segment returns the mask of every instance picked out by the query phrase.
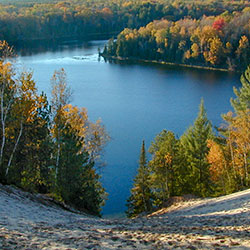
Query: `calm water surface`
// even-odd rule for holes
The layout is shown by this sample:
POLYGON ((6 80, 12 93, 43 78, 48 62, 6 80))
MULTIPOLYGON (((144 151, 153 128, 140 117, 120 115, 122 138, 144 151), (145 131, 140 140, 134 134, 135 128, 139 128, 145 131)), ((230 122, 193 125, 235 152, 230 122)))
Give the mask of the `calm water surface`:
POLYGON ((205 104, 209 119, 218 127, 222 122, 221 114, 231 110, 230 99, 233 95, 233 86, 240 87, 239 76, 227 73, 192 70, 169 69, 165 66, 157 65, 130 64, 126 63, 120 64, 106 63, 98 58, 98 47, 103 48, 104 41, 94 41, 76 46, 75 42, 62 44, 52 50, 48 48, 44 51, 29 51, 29 55, 22 54, 18 61, 20 68, 34 71, 34 78, 40 91, 50 92, 50 79, 54 71, 63 67, 67 73, 69 83, 74 91, 72 104, 87 108, 89 116, 92 121, 101 118, 112 139, 105 149, 103 157, 106 163, 106 167, 102 169, 102 182, 109 196, 103 211, 104 215, 123 213, 126 208, 125 204, 135 175, 142 141, 144 138, 147 148, 156 135, 163 129, 171 130, 179 136, 190 126, 197 115, 200 98, 204 98, 205 104))

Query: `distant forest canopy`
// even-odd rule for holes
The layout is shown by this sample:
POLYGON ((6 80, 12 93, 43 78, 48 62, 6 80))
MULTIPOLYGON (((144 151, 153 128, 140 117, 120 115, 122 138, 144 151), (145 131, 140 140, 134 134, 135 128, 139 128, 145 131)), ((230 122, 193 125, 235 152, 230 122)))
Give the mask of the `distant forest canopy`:
POLYGON ((116 57, 148 60, 152 60, 182 64, 220 68, 231 70, 243 71, 250 64, 250 7, 246 7, 241 11, 235 11, 232 13, 226 11, 217 16, 203 16, 199 19, 194 19, 189 17, 181 19, 175 22, 164 19, 158 20, 151 22, 145 26, 138 29, 131 29, 125 28, 118 36, 116 41, 111 39, 106 47, 104 48, 103 55, 116 57))
POLYGON ((104 34, 108 35, 112 34, 116 35, 126 27, 131 28, 138 28, 145 25, 154 20, 163 18, 173 22, 186 17, 198 19, 204 15, 208 16, 221 14, 226 11, 230 13, 242 10, 249 5, 248 1, 203 1, 187 0, 181 1, 165 0, 153 0, 143 1, 133 0, 129 1, 125 0, 87 0, 57 1, 25 0, 21 1, 15 0, 3 0, 0 5, 0 30, 1 28, 0 40, 7 40, 11 45, 19 41, 25 41, 41 39, 76 38, 86 38, 104 34))

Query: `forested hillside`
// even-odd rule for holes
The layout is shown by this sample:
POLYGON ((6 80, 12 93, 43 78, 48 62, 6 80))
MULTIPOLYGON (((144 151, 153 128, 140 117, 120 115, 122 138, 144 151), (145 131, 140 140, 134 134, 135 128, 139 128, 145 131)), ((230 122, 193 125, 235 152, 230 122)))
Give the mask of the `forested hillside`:
POLYGON ((145 1, 133 0, 129 1, 125 0, 120 1, 114 0, 111 1, 97 0, 49 1, 29 0, 22 1, 14 0, 1 1, 0 8, 0 27, 1 31, 0 40, 6 40, 10 43, 17 43, 17 41, 25 41, 41 39, 77 38, 86 39, 90 37, 97 37, 105 34, 107 39, 112 35, 116 35, 125 28, 138 28, 147 24, 152 21, 163 18, 170 21, 176 21, 182 18, 187 17, 198 19, 204 15, 208 16, 221 14, 226 11, 231 13, 234 11, 240 11, 248 5, 248 1, 244 2, 240 1, 178 1, 169 0, 165 1, 161 0, 151 0, 145 1))
POLYGON ((105 192, 99 180, 100 177, 96 171, 95 164, 103 147, 109 138, 104 127, 99 120, 94 123, 89 120, 86 109, 70 105, 71 97, 71 90, 67 83, 66 72, 62 69, 56 71, 51 79, 52 98, 50 102, 44 93, 39 95, 31 72, 23 72, 19 75, 15 70, 15 65, 5 59, 14 55, 13 51, 6 42, 0 42, 0 122, 0 183, 13 184, 26 190, 32 192, 46 193, 57 200, 71 205, 79 209, 99 216, 105 197, 105 192))
POLYGON ((157 208, 167 206, 170 198, 174 196, 179 196, 187 194, 191 194, 200 197, 216 196, 224 194, 228 194, 245 189, 250 187, 250 64, 241 77, 242 86, 239 90, 235 89, 236 98, 231 100, 234 111, 223 115, 224 123, 216 132, 213 128, 212 123, 208 120, 203 101, 202 99, 197 117, 193 125, 189 127, 181 137, 177 138, 173 132, 164 130, 157 135, 149 148, 151 159, 147 162, 144 141, 142 145, 138 170, 131 193, 127 203, 128 207, 127 214, 131 217, 135 216, 143 212, 150 212, 153 208, 157 208))

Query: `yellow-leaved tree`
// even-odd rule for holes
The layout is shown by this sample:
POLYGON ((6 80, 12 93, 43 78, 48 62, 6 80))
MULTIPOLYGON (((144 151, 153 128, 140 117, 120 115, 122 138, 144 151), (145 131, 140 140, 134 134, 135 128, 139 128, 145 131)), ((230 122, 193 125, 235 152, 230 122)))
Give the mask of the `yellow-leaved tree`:
POLYGON ((210 150, 208 154, 208 160, 210 164, 210 171, 212 180, 219 185, 223 189, 223 193, 228 193, 242 189, 250 186, 250 110, 250 65, 242 75, 241 78, 242 87, 238 90, 234 89, 237 98, 230 100, 234 109, 234 112, 229 112, 225 115, 223 117, 227 124, 222 130, 223 139, 222 137, 219 144, 213 141, 208 142, 210 150))

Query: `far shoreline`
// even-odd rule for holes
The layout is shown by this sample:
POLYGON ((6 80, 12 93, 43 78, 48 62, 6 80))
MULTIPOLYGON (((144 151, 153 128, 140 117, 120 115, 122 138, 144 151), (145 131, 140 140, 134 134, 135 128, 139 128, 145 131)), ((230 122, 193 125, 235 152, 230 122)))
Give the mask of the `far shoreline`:
POLYGON ((103 53, 99 53, 99 56, 101 56, 105 59, 114 61, 127 62, 136 62, 150 64, 154 64, 172 66, 181 68, 198 69, 209 71, 215 71, 231 73, 236 74, 240 74, 241 72, 239 71, 226 69, 224 68, 215 68, 213 67, 196 65, 182 64, 171 62, 162 61, 152 60, 141 59, 133 57, 126 57, 114 56, 104 55, 103 53))

